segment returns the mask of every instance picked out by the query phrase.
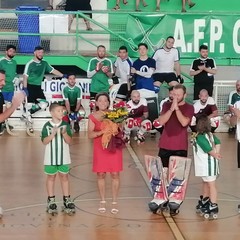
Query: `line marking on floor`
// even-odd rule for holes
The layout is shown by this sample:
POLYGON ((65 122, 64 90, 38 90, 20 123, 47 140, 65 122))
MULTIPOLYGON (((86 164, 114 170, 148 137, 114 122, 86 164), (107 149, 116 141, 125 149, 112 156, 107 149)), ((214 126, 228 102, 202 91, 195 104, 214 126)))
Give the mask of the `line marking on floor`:
MULTIPOLYGON (((147 176, 146 172, 143 166, 138 157, 131 146, 129 145, 128 144, 127 148, 134 162, 138 168, 140 173, 142 176, 146 185, 147 185, 151 193, 151 188, 148 177, 147 176)), ((175 222, 175 221, 170 215, 168 216, 164 214, 163 215, 164 217, 171 230, 173 234, 176 239, 177 240, 185 240, 185 239, 180 230, 175 222)))

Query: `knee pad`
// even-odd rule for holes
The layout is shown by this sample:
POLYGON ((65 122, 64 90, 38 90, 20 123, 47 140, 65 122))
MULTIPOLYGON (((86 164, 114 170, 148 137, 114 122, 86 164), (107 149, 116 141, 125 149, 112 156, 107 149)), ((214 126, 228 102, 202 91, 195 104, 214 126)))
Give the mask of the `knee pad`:
POLYGON ((89 105, 90 109, 94 109, 96 105, 95 100, 90 100, 89 105))
POLYGON ((210 119, 211 123, 211 127, 217 128, 218 126, 219 128, 220 122, 220 117, 214 117, 216 118, 212 118, 210 119))
POLYGON ((132 118, 128 118, 125 123, 125 128, 132 129, 134 126, 134 119, 132 118))
POLYGON ((140 127, 142 122, 142 119, 140 118, 134 118, 134 126, 136 127, 140 127))
POLYGON ((153 127, 157 129, 162 127, 162 124, 161 126, 159 122, 156 118, 153 122, 153 127))
POLYGON ((142 121, 141 125, 141 129, 142 128, 146 131, 150 131, 152 129, 152 125, 151 121, 147 119, 147 120, 142 121))

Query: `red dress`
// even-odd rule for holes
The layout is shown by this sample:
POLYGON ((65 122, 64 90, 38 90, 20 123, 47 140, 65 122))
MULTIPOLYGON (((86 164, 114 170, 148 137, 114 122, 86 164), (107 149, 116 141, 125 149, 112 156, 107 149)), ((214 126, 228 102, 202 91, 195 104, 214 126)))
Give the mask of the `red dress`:
MULTIPOLYGON (((122 149, 117 149, 114 153, 107 150, 108 149, 103 149, 101 140, 101 136, 99 137, 94 138, 93 143, 93 172, 117 172, 122 171, 123 166, 123 162, 122 149)), ((98 131, 102 130, 101 127, 102 122, 96 119, 93 114, 89 114, 89 118, 95 125, 94 131, 98 131)))

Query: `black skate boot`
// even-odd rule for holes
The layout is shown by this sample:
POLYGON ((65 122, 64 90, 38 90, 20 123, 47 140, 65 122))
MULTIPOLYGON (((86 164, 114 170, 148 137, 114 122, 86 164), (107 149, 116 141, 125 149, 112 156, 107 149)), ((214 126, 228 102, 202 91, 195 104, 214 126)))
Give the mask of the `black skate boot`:
POLYGON ((63 199, 64 205, 62 209, 62 211, 68 214, 69 215, 71 215, 75 213, 75 206, 74 202, 70 199, 70 196, 63 196, 63 199))
POLYGON ((209 201, 209 203, 207 207, 203 210, 203 214, 205 215, 203 215, 205 219, 213 220, 218 218, 218 214, 219 210, 218 205, 217 203, 213 203, 209 201))
POLYGON ((196 207, 196 213, 201 213, 206 209, 208 205, 210 200, 209 197, 202 198, 204 197, 201 195, 199 201, 198 200, 198 205, 196 207))
POLYGON ((55 202, 55 196, 51 196, 53 197, 48 197, 47 203, 48 203, 47 207, 47 211, 48 213, 53 215, 53 216, 58 213, 57 210, 57 206, 55 202))
POLYGON ((145 138, 144 135, 138 133, 136 137, 135 138, 135 139, 139 145, 144 143, 145 142, 145 138))
POLYGON ((77 133, 79 133, 80 129, 79 122, 74 122, 74 131, 77 133))

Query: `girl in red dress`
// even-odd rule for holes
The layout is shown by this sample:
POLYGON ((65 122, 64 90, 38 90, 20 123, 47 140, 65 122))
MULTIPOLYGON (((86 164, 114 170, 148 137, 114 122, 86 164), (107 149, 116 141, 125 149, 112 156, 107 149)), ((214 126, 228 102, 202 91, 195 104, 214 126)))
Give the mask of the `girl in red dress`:
POLYGON ((101 139, 105 129, 102 129, 102 122, 104 118, 104 114, 108 109, 110 102, 109 95, 106 93, 98 93, 95 98, 96 102, 96 111, 89 115, 88 126, 88 137, 93 139, 93 172, 97 172, 97 179, 98 187, 101 199, 100 204, 98 211, 102 213, 106 212, 105 187, 105 183, 106 173, 109 172, 111 176, 112 182, 112 202, 111 213, 116 214, 118 213, 117 203, 117 199, 119 190, 120 182, 120 171, 122 171, 122 165, 123 161, 122 156, 122 149, 116 149, 115 153, 103 148, 101 139))

